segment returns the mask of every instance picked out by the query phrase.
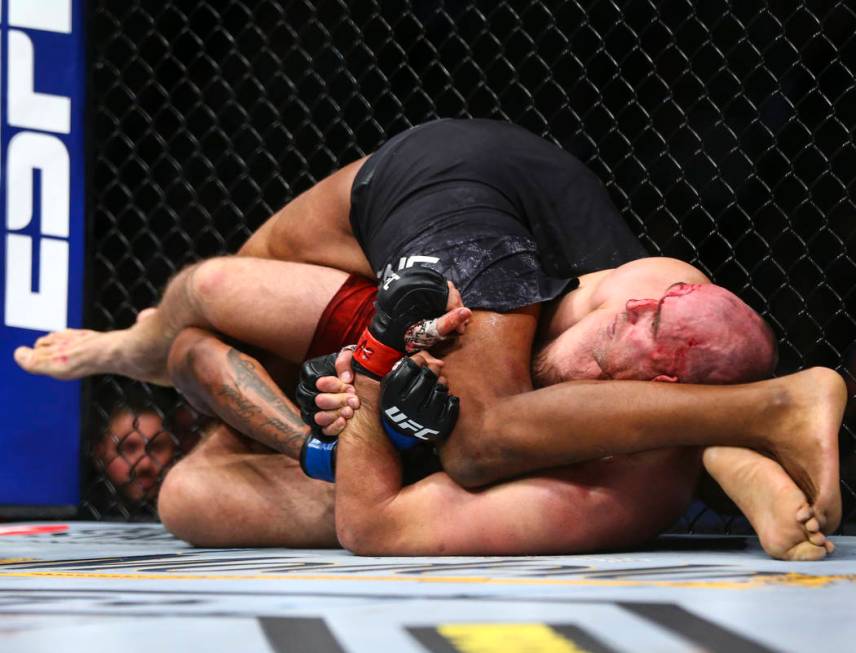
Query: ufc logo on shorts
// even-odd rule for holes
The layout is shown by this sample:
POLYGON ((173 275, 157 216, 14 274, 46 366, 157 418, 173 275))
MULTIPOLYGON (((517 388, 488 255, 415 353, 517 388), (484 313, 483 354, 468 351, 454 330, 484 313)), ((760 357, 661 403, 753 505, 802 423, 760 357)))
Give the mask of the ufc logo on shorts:
POLYGON ((392 265, 388 263, 385 268, 377 272, 377 277, 382 280, 384 290, 388 290, 391 283, 401 278, 396 272, 413 267, 419 264, 434 264, 440 261, 438 257, 418 255, 413 255, 400 258, 397 268, 393 269, 392 265))
POLYGON ((430 436, 438 435, 439 431, 423 427, 420 423, 408 418, 401 410, 394 406, 385 411, 385 414, 401 431, 408 430, 412 431, 414 437, 424 440, 428 440, 430 436))

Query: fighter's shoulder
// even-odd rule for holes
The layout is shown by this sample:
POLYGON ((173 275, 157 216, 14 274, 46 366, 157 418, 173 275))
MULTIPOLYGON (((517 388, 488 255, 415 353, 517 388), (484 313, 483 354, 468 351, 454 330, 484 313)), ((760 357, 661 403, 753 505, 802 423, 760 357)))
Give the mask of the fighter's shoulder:
POLYGON ((572 291, 564 295, 559 299, 550 303, 542 314, 541 337, 547 340, 557 337, 567 329, 572 327, 582 319, 599 308, 595 296, 603 281, 612 273, 614 269, 608 269, 582 275, 578 279, 578 286, 572 291))
POLYGON ((544 339, 552 339, 576 324, 586 316, 598 310, 611 310, 623 307, 629 298, 659 298, 670 285, 677 282, 696 283, 710 283, 709 279, 697 268, 683 261, 667 257, 649 257, 632 261, 617 267, 580 275, 578 288, 551 305, 542 316, 541 334, 544 339))
POLYGON ((618 298, 625 302, 627 298, 659 298, 670 285, 680 282, 691 283, 710 283, 708 277, 700 270, 687 262, 668 257, 649 257, 632 261, 607 271, 591 283, 591 307, 596 308, 613 302, 618 298))

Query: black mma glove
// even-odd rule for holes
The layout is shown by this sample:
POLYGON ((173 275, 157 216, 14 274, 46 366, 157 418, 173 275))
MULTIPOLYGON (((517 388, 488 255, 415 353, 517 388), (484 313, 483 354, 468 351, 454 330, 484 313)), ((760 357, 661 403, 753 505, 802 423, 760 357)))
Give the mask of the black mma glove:
POLYGON ((296 402, 300 408, 302 420, 311 428, 311 433, 304 442, 300 455, 301 468, 307 476, 334 483, 337 437, 324 435, 322 427, 315 422, 314 418, 319 409, 315 400, 320 393, 316 386, 318 379, 324 376, 336 376, 335 362, 338 352, 306 361, 301 368, 296 394, 296 402))
POLYGON ((449 394, 447 387, 439 383, 438 377, 427 367, 420 367, 409 358, 403 358, 381 382, 381 421, 388 436, 397 449, 404 450, 423 442, 436 443, 445 440, 454 428, 459 414, 459 398, 449 394))
POLYGON ((410 326, 419 321, 439 317, 445 313, 449 291, 445 278, 439 273, 429 268, 414 267, 395 274, 380 285, 376 301, 376 314, 359 339, 354 355, 354 370, 379 381, 405 353, 405 334, 410 326))

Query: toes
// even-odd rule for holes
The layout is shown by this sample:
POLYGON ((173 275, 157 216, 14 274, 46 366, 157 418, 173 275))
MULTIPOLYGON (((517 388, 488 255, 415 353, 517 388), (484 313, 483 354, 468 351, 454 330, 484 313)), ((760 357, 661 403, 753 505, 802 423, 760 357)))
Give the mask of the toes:
POLYGON ((803 505, 798 511, 796 515, 796 519, 801 522, 805 522, 809 521, 813 516, 814 518, 814 513, 811 507, 807 505, 803 505))
POLYGON ((810 533, 808 536, 809 541, 813 544, 817 546, 824 546, 827 540, 824 534, 820 532, 816 532, 814 533, 810 533))
POLYGON ((35 342, 34 347, 39 348, 53 345, 68 341, 72 337, 81 332, 80 330, 72 329, 67 329, 65 330, 52 332, 38 338, 35 342))
POLYGON ((816 546, 808 542, 803 542, 790 549, 783 559, 795 561, 815 561, 824 558, 827 554, 827 548, 820 546, 816 546))
POLYGON ((13 355, 15 362, 22 368, 29 371, 33 356, 33 349, 23 346, 22 346, 15 349, 13 355))
POLYGON ((820 524, 816 518, 812 517, 803 524, 804 530, 811 532, 817 532, 821 531, 820 524))
POLYGON ((53 343, 56 339, 56 333, 50 333, 37 339, 34 344, 35 348, 41 347, 48 346, 53 343))

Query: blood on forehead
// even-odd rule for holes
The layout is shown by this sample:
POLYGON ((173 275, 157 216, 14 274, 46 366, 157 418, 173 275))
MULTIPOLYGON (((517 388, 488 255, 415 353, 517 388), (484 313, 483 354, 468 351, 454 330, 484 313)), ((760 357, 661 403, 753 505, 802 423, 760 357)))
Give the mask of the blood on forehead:
POLYGON ((657 350, 655 355, 671 369, 675 375, 685 380, 694 379, 709 382, 733 382, 762 376, 775 358, 775 345, 770 342, 768 329, 759 315, 730 291, 712 284, 693 284, 679 283, 669 287, 660 302, 657 318, 657 350))
POLYGON ((668 287, 665 292, 661 301, 668 297, 676 297, 686 295, 704 287, 709 286, 712 288, 716 288, 716 286, 711 286, 708 284, 691 284, 683 282, 678 282, 668 287))

